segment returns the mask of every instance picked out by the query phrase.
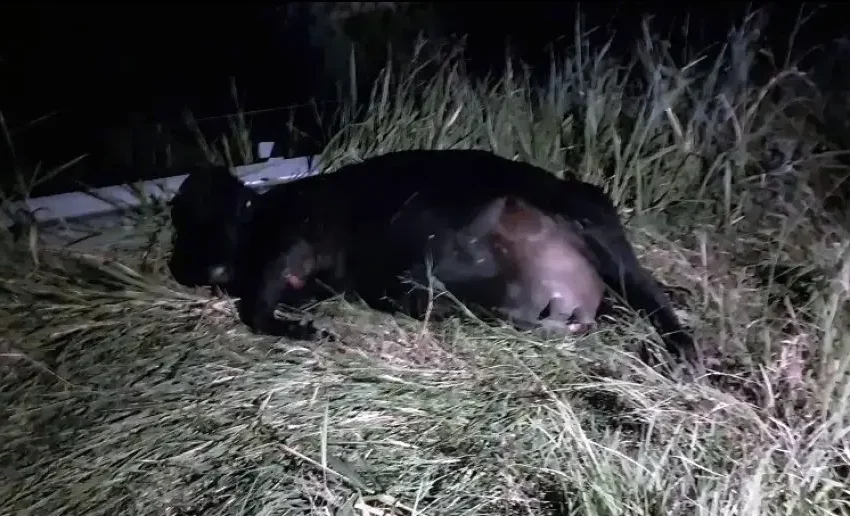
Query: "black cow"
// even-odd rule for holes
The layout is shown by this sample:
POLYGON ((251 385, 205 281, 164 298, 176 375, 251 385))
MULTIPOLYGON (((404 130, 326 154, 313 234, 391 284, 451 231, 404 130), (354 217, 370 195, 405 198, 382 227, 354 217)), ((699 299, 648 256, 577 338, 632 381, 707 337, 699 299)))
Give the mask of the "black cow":
POLYGON ((668 350, 695 360, 693 339, 682 328, 658 282, 639 263, 612 202, 600 188, 574 179, 562 180, 537 167, 476 150, 420 150, 389 153, 338 170, 274 187, 260 197, 225 170, 193 173, 185 180, 171 204, 175 235, 173 254, 169 264, 176 281, 189 285, 219 285, 240 299, 240 317, 251 329, 263 333, 293 336, 293 325, 277 320, 272 313, 279 302, 297 305, 304 296, 316 294, 315 279, 336 288, 354 290, 372 307, 384 310, 400 309, 417 317, 423 311, 423 292, 409 287, 403 276, 426 284, 425 255, 433 257, 433 274, 463 301, 504 299, 506 283, 491 247, 477 252, 484 260, 457 260, 457 253, 469 245, 458 240, 474 233, 475 221, 500 198, 516 198, 544 213, 580 226, 588 257, 607 286, 637 309, 645 311, 663 337, 668 350))

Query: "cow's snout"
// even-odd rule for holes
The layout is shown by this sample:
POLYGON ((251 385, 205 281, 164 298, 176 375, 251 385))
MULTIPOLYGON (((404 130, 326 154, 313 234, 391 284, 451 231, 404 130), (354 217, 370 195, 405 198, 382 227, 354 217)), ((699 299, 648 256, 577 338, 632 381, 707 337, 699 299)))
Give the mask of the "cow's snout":
POLYGON ((209 281, 213 285, 229 283, 231 274, 228 267, 220 264, 211 266, 208 271, 209 281))

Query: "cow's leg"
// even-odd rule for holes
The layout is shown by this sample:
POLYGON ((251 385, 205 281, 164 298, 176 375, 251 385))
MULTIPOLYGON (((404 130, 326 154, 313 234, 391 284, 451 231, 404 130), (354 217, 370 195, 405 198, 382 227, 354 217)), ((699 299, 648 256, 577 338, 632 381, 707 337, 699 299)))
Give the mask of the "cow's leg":
POLYGON ((271 335, 287 337, 300 340, 307 340, 315 337, 319 331, 310 323, 298 321, 283 321, 275 317, 274 312, 280 302, 293 306, 299 306, 315 293, 312 274, 314 270, 316 257, 311 251, 312 245, 302 239, 286 251, 267 263, 259 275, 252 295, 244 296, 238 305, 239 316, 254 332, 271 335))
POLYGON ((534 301, 527 287, 524 283, 517 281, 508 281, 502 301, 497 311, 503 314, 509 323, 522 330, 531 330, 538 326, 541 309, 534 301))

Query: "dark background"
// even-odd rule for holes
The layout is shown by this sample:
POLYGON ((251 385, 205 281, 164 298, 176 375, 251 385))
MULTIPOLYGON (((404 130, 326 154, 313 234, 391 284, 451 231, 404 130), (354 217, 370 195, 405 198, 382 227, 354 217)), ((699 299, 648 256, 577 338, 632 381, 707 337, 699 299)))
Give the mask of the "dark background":
MULTIPOLYGON (((119 166, 103 157, 109 136, 119 127, 153 126, 156 122, 173 128, 183 125, 182 112, 187 109, 202 121, 202 129, 214 136, 226 128, 220 116, 234 111, 230 80, 234 78, 246 111, 271 110, 253 122, 255 139, 281 139, 283 120, 289 118, 292 105, 298 123, 309 132, 314 110, 306 104, 314 97, 331 105, 336 100, 320 65, 323 54, 311 46, 305 20, 289 17, 284 5, 173 4, 157 5, 39 5, 25 4, 0 6, 0 111, 13 135, 17 162, 25 168, 40 161, 44 167, 55 166, 87 151, 90 155, 83 163, 36 191, 40 195, 80 189, 79 182, 99 186, 177 174, 183 171, 151 167, 119 166)), ((445 34, 467 35, 470 72, 482 75, 503 65, 506 43, 514 54, 546 73, 550 45, 571 44, 576 5, 570 2, 452 2, 434 5, 440 29, 445 34)), ((640 19, 645 12, 654 14, 654 28, 670 27, 674 43, 681 40, 680 31, 688 14, 691 20, 690 42, 699 47, 724 38, 733 21, 739 21, 748 5, 734 1, 688 5, 648 2, 605 2, 582 4, 587 26, 600 25, 617 33, 616 51, 627 52, 640 32, 640 19)), ((798 48, 829 43, 843 35, 843 5, 827 5, 806 28, 797 41, 798 48)), ((782 53, 801 3, 755 3, 750 8, 767 6, 772 18, 765 37, 782 53)), ((0 142, 0 174, 5 185, 14 172, 7 142, 0 142)), ((293 145, 291 155, 316 154, 321 148, 320 138, 293 145)), ((600 42, 609 34, 600 32, 600 42)))

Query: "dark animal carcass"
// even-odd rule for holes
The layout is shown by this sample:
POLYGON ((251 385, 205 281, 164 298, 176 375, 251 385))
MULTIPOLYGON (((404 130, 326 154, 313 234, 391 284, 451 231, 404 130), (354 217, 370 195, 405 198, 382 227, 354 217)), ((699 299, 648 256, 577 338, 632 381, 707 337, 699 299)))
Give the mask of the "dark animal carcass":
MULTIPOLYGON (((257 332, 291 336, 292 326, 276 320, 272 312, 278 303, 295 304, 305 295, 315 295, 315 278, 335 288, 355 290, 372 307, 384 310, 400 309, 418 317, 424 308, 423 294, 404 281, 405 276, 427 285, 425 262, 430 255, 433 275, 462 300, 510 305, 509 283, 523 286, 514 298, 524 300, 522 314, 525 319, 551 292, 527 287, 539 279, 518 259, 518 251, 530 251, 529 244, 512 247, 514 270, 496 244, 505 248, 508 233, 498 228, 508 206, 507 220, 523 213, 550 227, 544 241, 551 252, 585 257, 605 284, 634 308, 644 311, 663 337, 669 351, 694 359, 694 342, 682 328, 660 285, 639 263, 611 200, 599 187, 573 179, 562 180, 537 167, 476 150, 427 150, 394 152, 346 166, 333 173, 317 175, 274 187, 260 197, 224 170, 190 174, 172 201, 175 236, 171 268, 176 279, 183 284, 217 284, 240 298, 240 317, 257 332)), ((574 287, 570 302, 554 307, 561 312, 573 310, 584 321, 595 302, 592 276, 583 288, 574 287), (591 294, 575 294, 582 289, 591 294)))

